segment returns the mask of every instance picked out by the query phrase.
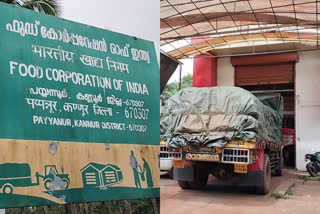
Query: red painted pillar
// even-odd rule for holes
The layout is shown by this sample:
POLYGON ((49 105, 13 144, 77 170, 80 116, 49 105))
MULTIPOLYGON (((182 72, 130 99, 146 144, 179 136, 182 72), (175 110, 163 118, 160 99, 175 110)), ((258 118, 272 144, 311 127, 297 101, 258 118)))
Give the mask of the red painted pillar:
MULTIPOLYGON (((217 58, 209 57, 207 56, 209 55, 202 54, 201 55, 197 55, 193 60, 193 81, 192 86, 195 87, 206 87, 217 86, 217 58)), ((193 43, 195 43, 203 41, 203 39, 199 38, 194 39, 193 37, 192 42, 193 43)))

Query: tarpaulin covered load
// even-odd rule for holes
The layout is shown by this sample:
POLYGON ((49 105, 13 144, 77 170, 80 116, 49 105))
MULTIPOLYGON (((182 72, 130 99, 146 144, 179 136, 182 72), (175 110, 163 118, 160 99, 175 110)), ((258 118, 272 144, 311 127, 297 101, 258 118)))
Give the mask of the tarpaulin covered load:
POLYGON ((160 124, 160 130, 161 138, 165 140, 169 147, 177 148, 189 145, 193 147, 204 146, 209 147, 216 146, 222 148, 226 143, 232 139, 243 140, 253 139, 266 141, 276 143, 281 143, 282 114, 281 99, 280 94, 260 94, 256 96, 249 92, 241 88, 235 87, 211 87, 209 88, 187 88, 178 92, 169 99, 165 107, 165 112, 160 124))

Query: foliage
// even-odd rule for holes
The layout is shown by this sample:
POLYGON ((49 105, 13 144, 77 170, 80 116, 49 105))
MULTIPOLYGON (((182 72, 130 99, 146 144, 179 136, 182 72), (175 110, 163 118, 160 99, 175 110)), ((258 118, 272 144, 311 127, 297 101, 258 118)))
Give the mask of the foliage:
POLYGON ((304 180, 304 182, 311 180, 310 177, 304 176, 306 175, 302 175, 297 178, 304 180))
POLYGON ((139 200, 135 200, 131 201, 131 210, 133 214, 153 214, 154 212, 152 203, 150 199, 141 199, 139 200))
POLYGON ((291 190, 295 187, 295 183, 294 183, 292 184, 291 184, 285 193, 287 195, 293 195, 293 190, 291 190))
POLYGON ((164 95, 165 101, 171 97, 173 95, 179 90, 179 86, 178 83, 174 82, 172 83, 170 83, 165 86, 167 87, 165 87, 163 92, 162 95, 164 95))
POLYGON ((61 10, 60 11, 60 6, 57 0, 0 0, 2 2, 10 4, 32 10, 45 14, 56 16, 57 16, 60 14, 61 10))
POLYGON ((288 199, 290 195, 293 195, 293 190, 291 190, 295 187, 295 183, 291 184, 284 194, 282 193, 273 193, 272 196, 276 199, 288 199))
MULTIPOLYGON (((6 209, 6 214, 21 214, 23 209, 23 213, 26 214, 45 214, 45 212, 44 207, 25 207, 23 208, 10 208, 6 209)), ((52 205, 54 206, 49 206, 47 207, 48 211, 48 213, 53 214, 61 214, 65 213, 65 209, 64 206, 60 205, 52 205)))
POLYGON ((288 199, 288 198, 287 194, 278 193, 274 193, 272 194, 275 199, 288 199))
MULTIPOLYGON (((119 200, 120 201, 100 202, 92 202, 88 203, 72 204, 77 206, 77 210, 81 213, 87 213, 85 208, 85 204, 90 214, 91 213, 98 214, 121 214, 125 213, 124 210, 124 206, 123 201, 119 200), (109 207, 111 212, 109 212, 108 205, 109 207)), ((138 199, 134 200, 130 200, 131 214, 153 214, 154 212, 152 203, 151 199, 138 199)), ((66 205, 53 205, 54 206, 40 207, 27 207, 23 208, 23 214, 45 214, 45 208, 47 208, 49 214, 66 214, 66 205)), ((10 208, 6 210, 6 214, 22 214, 22 208, 10 208)))
MULTIPOLYGON (((168 99, 177 92, 179 91, 179 83, 177 82, 174 82, 167 84, 162 94, 165 96, 165 102, 168 99)), ((181 89, 185 88, 192 87, 192 76, 193 75, 189 74, 185 76, 184 76, 181 81, 181 89)))

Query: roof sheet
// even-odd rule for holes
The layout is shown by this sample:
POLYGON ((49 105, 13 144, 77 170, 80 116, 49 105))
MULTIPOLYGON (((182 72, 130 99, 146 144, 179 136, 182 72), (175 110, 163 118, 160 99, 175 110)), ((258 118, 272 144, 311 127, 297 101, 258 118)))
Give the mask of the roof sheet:
MULTIPOLYGON (((177 59, 186 58, 201 54, 208 54, 208 51, 215 53, 220 49, 225 49, 239 47, 251 47, 254 52, 254 46, 258 46, 265 45, 264 51, 268 50, 267 45, 291 43, 289 44, 294 44, 294 49, 298 50, 302 48, 317 48, 319 44, 319 15, 320 3, 316 0, 160 0, 160 39, 161 49, 169 55, 177 59)), ((282 47, 289 47, 285 45, 282 47)))

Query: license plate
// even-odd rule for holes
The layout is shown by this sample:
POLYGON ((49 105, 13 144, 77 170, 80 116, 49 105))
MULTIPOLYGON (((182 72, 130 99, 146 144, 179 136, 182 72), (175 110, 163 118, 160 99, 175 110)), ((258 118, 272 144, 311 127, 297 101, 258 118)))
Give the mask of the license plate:
POLYGON ((182 160, 174 160, 173 163, 173 167, 176 168, 184 168, 184 161, 182 160))
POLYGON ((232 141, 230 142, 225 145, 225 148, 241 148, 254 149, 256 146, 256 144, 251 142, 239 141, 232 141))
POLYGON ((247 165, 245 164, 235 164, 234 167, 234 172, 237 173, 242 173, 246 174, 247 172, 247 165))

